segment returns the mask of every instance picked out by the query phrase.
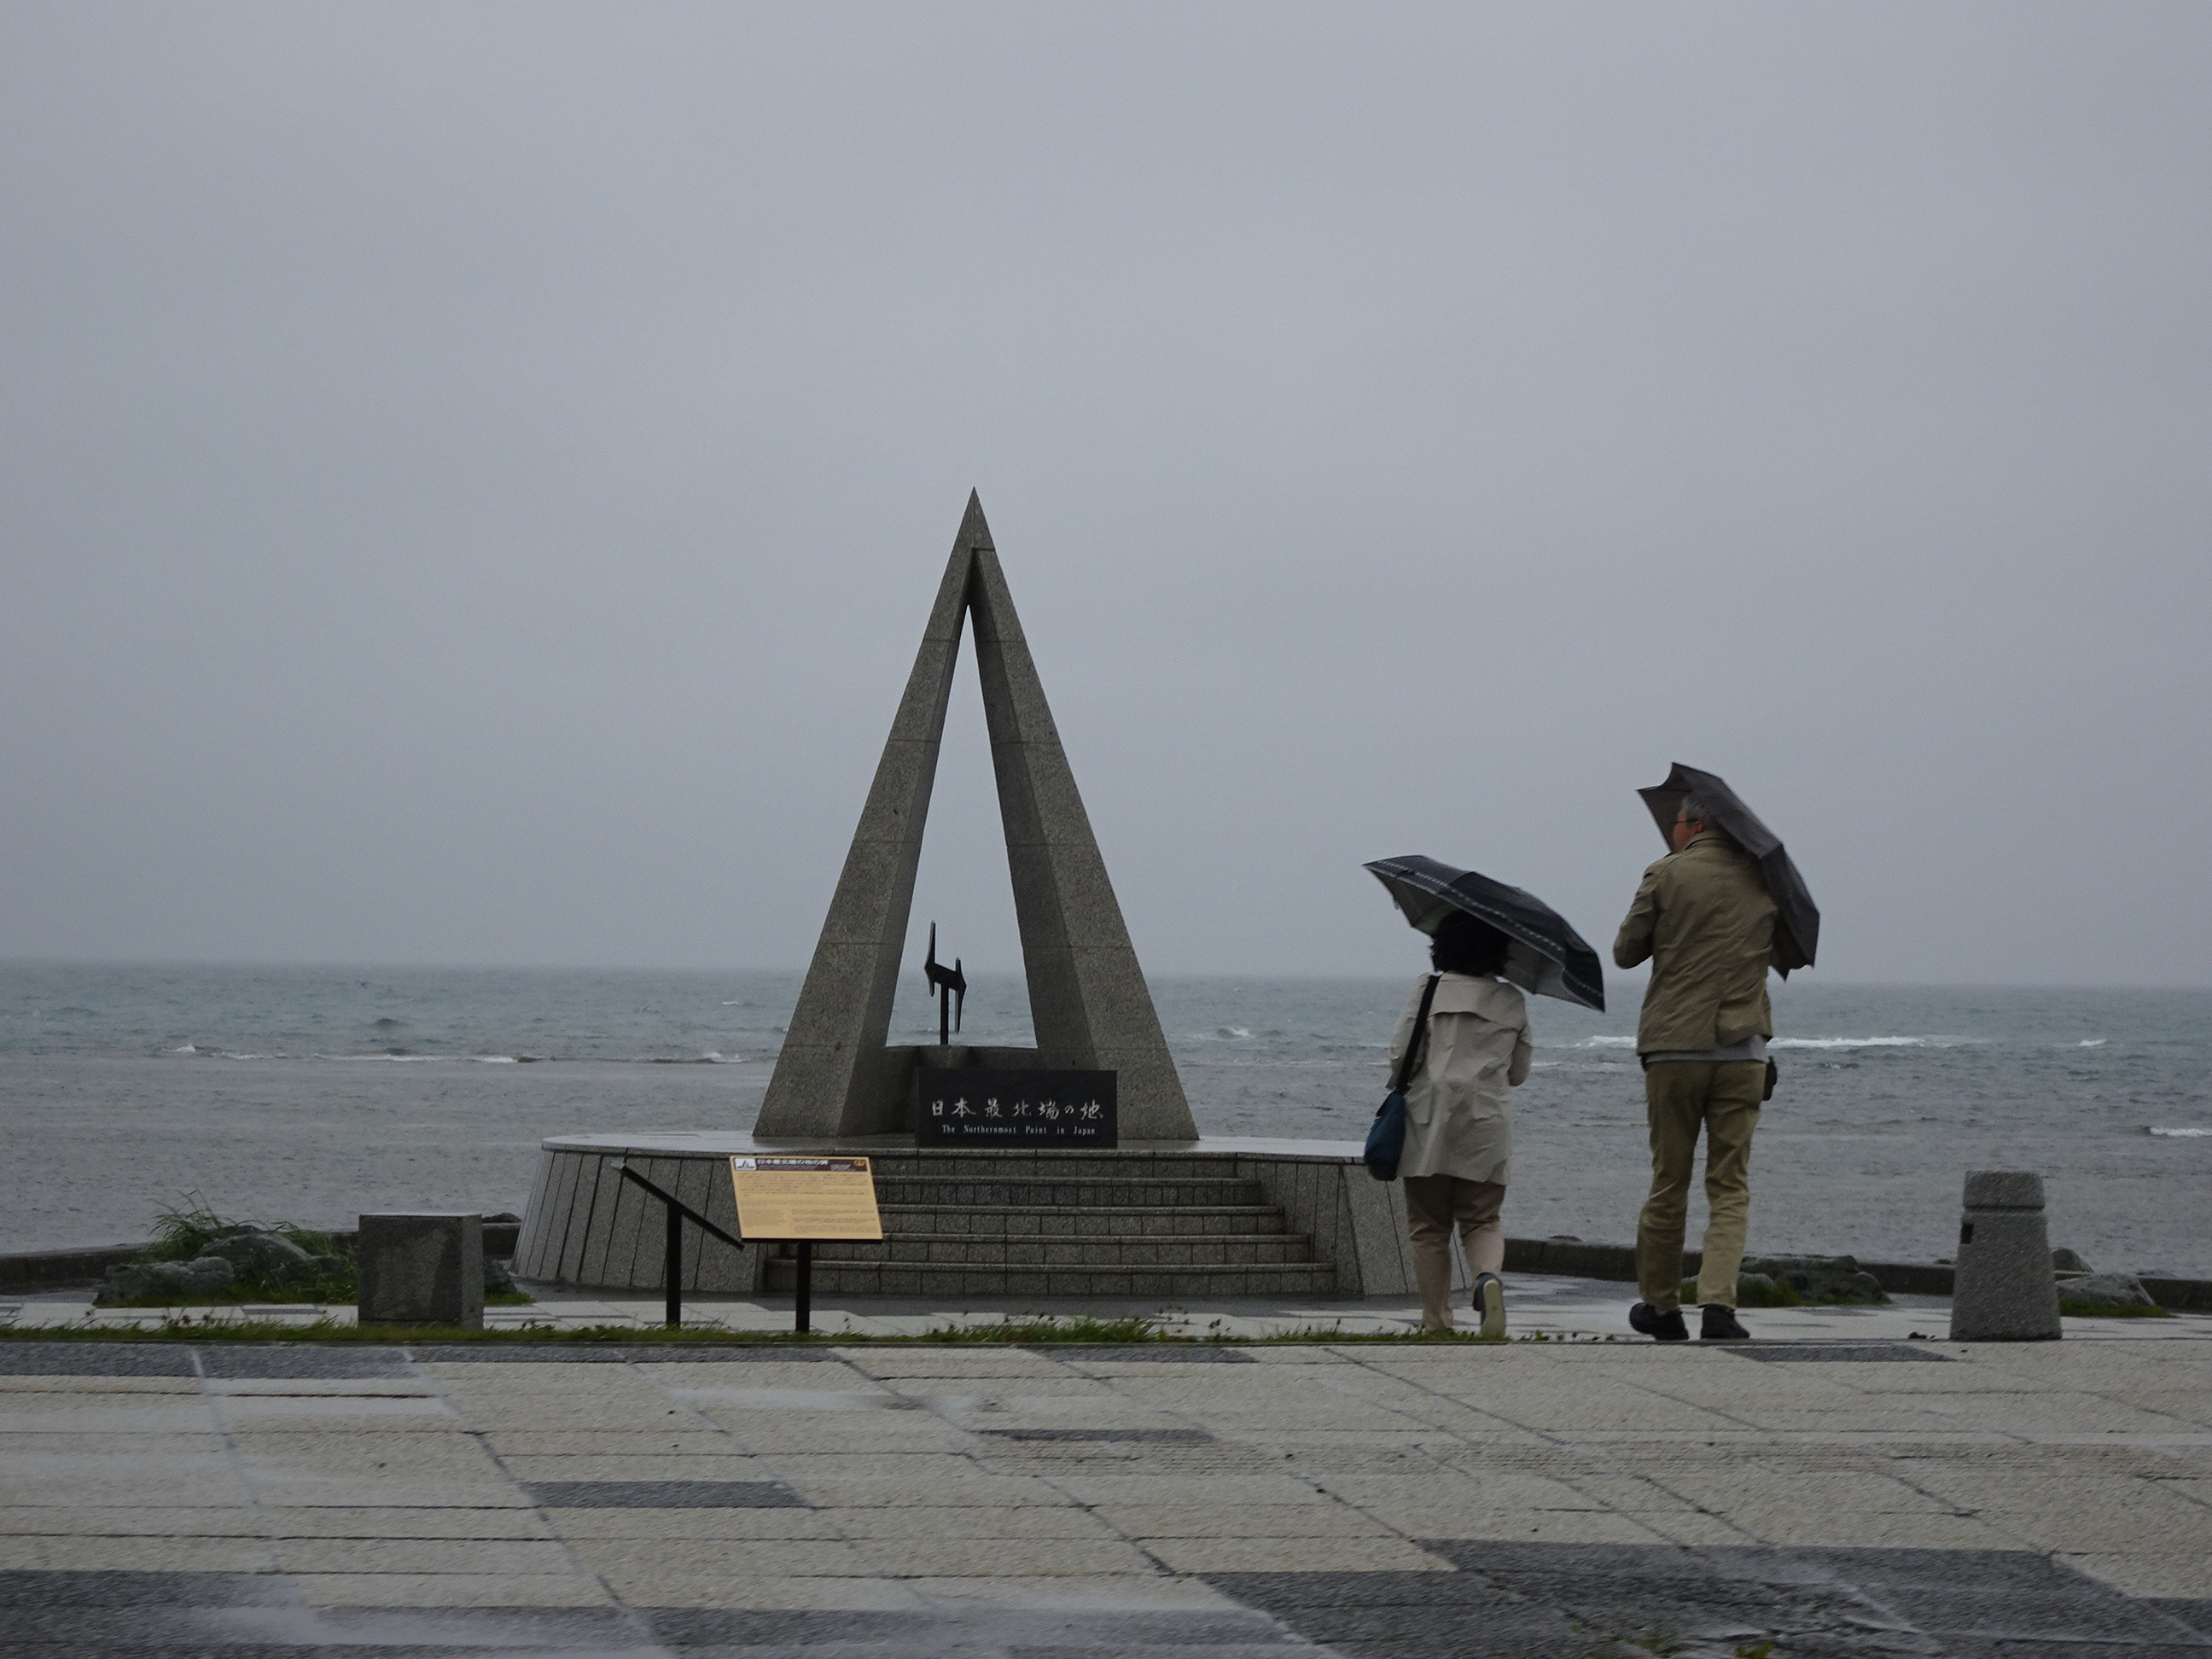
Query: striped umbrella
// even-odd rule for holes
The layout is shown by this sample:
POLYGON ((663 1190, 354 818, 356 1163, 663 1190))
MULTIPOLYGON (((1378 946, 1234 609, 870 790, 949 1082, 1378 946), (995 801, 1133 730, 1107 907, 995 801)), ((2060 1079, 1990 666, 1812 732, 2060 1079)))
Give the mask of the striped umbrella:
POLYGON ((1501 977, 1524 990, 1602 1011, 1605 1006, 1601 971, 1595 952, 1559 914, 1530 893, 1474 872, 1459 870, 1420 854, 1370 861, 1363 866, 1376 876, 1413 927, 1431 935, 1453 911, 1465 912, 1498 928, 1512 941, 1501 977))

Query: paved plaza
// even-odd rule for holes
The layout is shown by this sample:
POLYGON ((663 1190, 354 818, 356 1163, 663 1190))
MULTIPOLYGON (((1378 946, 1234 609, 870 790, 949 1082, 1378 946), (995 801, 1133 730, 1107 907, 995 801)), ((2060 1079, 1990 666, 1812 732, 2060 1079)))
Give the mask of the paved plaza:
MULTIPOLYGON (((721 1346, 140 1344, 0 1340, 0 1650, 9 1655, 296 1659, 304 1655, 947 1656, 1403 1656, 1955 1655, 2027 1659, 2212 1653, 2212 1334, 2204 1320, 2141 1322, 2050 1344, 1958 1346, 1936 1304, 1883 1310, 1778 1310, 1751 1316, 1768 1339, 1744 1348, 1581 1339, 1472 1344, 721 1346)), ((1624 1286, 1522 1286, 1521 1329, 1600 1294, 1618 1322, 1624 1286)), ((636 1310, 547 1304, 541 1319, 636 1310)), ((876 1325, 941 1314, 841 1311, 876 1325)))

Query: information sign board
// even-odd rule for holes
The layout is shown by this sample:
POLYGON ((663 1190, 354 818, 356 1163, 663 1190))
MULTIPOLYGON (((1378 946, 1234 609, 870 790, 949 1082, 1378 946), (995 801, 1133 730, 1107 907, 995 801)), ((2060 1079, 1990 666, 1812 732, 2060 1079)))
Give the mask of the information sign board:
POLYGON ((748 1241, 880 1240, 883 1237, 869 1158, 860 1157, 735 1156, 730 1159, 740 1234, 748 1241))
POLYGON ((921 1146, 1113 1148, 1118 1145, 1116 1073, 1111 1071, 1006 1071, 972 1069, 924 1069, 920 1073, 916 1134, 921 1146))

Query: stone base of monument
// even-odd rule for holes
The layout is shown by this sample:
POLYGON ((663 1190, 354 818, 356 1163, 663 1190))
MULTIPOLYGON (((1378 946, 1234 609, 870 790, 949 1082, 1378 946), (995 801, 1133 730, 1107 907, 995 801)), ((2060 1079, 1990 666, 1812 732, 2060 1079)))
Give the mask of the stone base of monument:
MULTIPOLYGON (((854 1297, 1145 1298, 1168 1303, 1200 1298, 1403 1296, 1413 1288, 1401 1188, 1372 1180, 1350 1143, 1228 1139, 1086 1151, 918 1149, 909 1136, 757 1143, 749 1133, 676 1133, 548 1139, 513 1262, 519 1278, 639 1291, 663 1289, 664 1235, 660 1206, 614 1170, 622 1161, 723 1227, 738 1231, 727 1158, 733 1154, 842 1152, 871 1157, 885 1237, 879 1243, 819 1243, 813 1248, 812 1293, 854 1297)), ((740 1251, 687 1227, 684 1288, 710 1293, 775 1294, 793 1288, 796 1263, 789 1247, 768 1243, 740 1251)))

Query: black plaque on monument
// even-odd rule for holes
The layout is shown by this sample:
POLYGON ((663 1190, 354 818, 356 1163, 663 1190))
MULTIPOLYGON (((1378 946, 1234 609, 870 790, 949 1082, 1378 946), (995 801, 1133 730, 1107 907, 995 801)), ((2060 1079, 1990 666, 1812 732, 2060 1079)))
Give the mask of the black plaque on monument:
POLYGON ((921 1146, 1112 1148, 1118 1145, 1116 1073, 1111 1071, 1032 1071, 925 1068, 920 1072, 915 1132, 921 1146))

